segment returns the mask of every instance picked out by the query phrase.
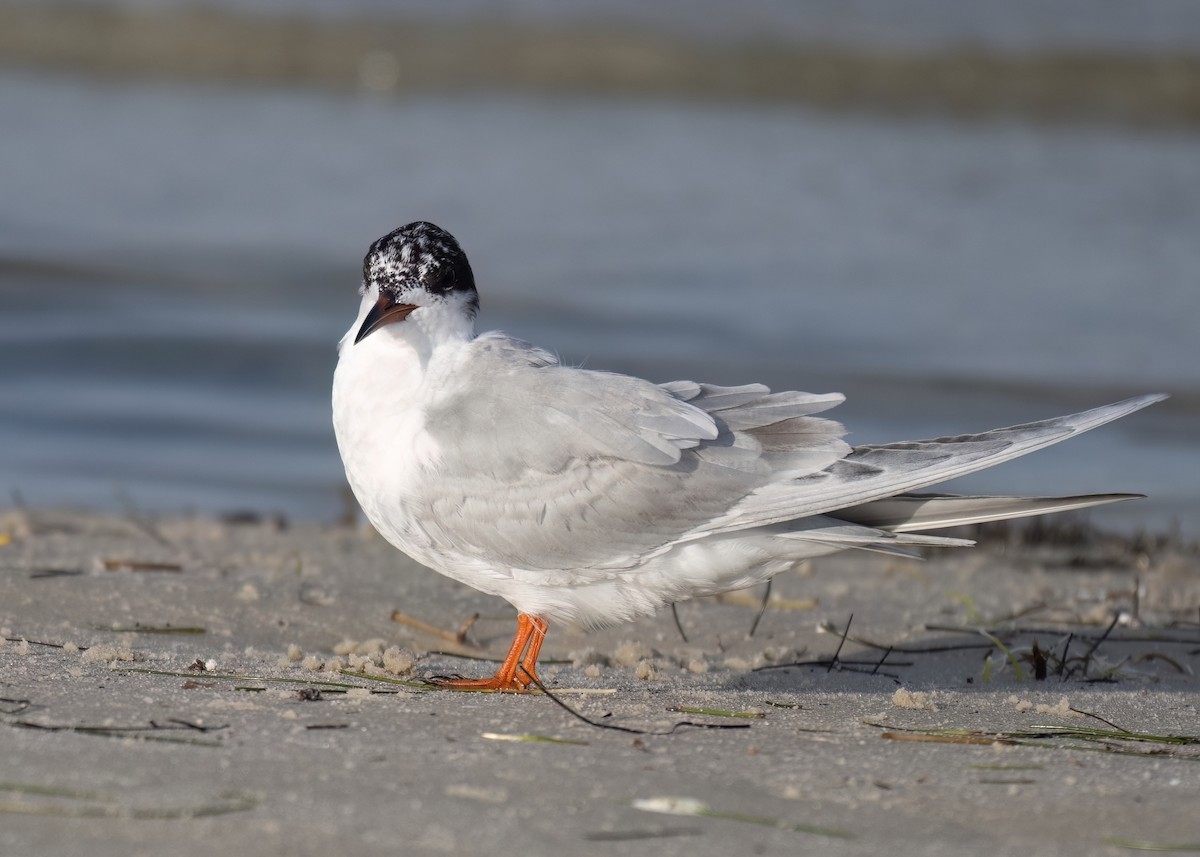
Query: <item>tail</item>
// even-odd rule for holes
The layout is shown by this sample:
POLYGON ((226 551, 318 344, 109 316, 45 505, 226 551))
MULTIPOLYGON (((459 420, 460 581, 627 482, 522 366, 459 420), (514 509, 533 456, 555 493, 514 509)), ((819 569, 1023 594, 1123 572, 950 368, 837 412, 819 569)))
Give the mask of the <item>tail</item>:
MULTIPOLYGON (((747 496, 724 516, 690 537, 755 527, 822 514, 852 521, 853 510, 867 509, 867 515, 879 515, 878 509, 889 510, 883 520, 897 519, 895 526, 905 526, 909 519, 888 502, 899 497, 901 504, 920 504, 920 496, 908 493, 991 467, 1051 445, 1134 412, 1166 397, 1153 393, 1077 414, 980 433, 920 441, 855 447, 849 455, 820 472, 763 487, 747 496)), ((951 526, 964 516, 969 520, 994 520, 1067 508, 1074 502, 1095 506, 1084 498, 1065 498, 1068 506, 1055 506, 1056 500, 1001 498, 995 513, 987 511, 987 498, 959 498, 970 502, 946 505, 947 512, 932 514, 933 526, 951 526), (946 516, 950 523, 936 523, 946 516)), ((1125 499, 1127 495, 1105 495, 1095 502, 1111 502, 1108 498, 1125 499)))
POLYGON ((894 533, 908 533, 1080 509, 1144 497, 1139 494, 1103 494, 1060 497, 1015 497, 967 496, 929 493, 925 494, 903 494, 839 510, 829 515, 840 520, 894 533))

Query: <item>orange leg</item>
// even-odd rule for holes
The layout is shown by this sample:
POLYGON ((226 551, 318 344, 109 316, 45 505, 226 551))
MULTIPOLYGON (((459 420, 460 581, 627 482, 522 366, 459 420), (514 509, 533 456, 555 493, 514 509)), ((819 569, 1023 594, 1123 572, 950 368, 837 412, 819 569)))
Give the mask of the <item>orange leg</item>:
POLYGON ((521 612, 518 616, 518 624, 515 636, 505 659, 492 677, 485 679, 446 678, 440 677, 430 680, 441 688, 461 690, 521 691, 527 689, 537 677, 536 663, 548 626, 544 620, 521 612))

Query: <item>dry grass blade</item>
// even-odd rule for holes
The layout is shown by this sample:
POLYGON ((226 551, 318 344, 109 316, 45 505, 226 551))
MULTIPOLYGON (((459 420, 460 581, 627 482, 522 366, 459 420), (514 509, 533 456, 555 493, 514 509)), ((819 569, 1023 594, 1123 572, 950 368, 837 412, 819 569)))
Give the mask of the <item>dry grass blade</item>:
MULTIPOLYGON (((205 680, 220 681, 249 681, 253 682, 310 685, 330 688, 353 689, 362 688, 361 684, 356 684, 309 678, 267 677, 241 674, 229 674, 205 672, 201 674, 205 680)), ((194 679, 198 677, 196 672, 182 672, 133 667, 124 667, 115 671, 119 673, 134 673, 194 679)), ((376 678, 355 673, 347 673, 356 677, 365 678, 376 678)))
POLYGON ((403 679, 352 671, 348 669, 339 669, 339 674, 371 681, 400 686, 421 691, 429 691, 436 690, 437 686, 421 681, 403 679))
MULTIPOLYGON (((25 643, 32 646, 37 646, 62 649, 68 644, 35 640, 19 636, 10 636, 8 637, 0 638, 7 642, 20 644, 25 643)), ((77 646, 78 651, 85 651, 90 647, 82 646, 77 646)))
POLYGON ((22 712, 28 709, 33 702, 29 699, 23 699, 0 697, 0 714, 9 715, 14 715, 22 712))
POLYGON ((62 577, 72 577, 81 576, 86 573, 82 569, 49 567, 44 567, 32 570, 29 575, 30 579, 46 579, 62 577))
POLYGON ((978 734, 942 734, 899 732, 883 732, 879 737, 889 740, 925 743, 936 743, 982 745, 1013 744, 1017 742, 998 737, 978 734))
POLYGON ((476 652, 480 651, 479 647, 466 641, 466 635, 469 630, 480 618, 480 614, 474 614, 463 623, 457 631, 451 632, 404 613, 399 610, 392 610, 391 621, 405 626, 422 633, 452 644, 476 652))
POLYGON ((46 724, 21 720, 10 724, 16 728, 46 732, 71 733, 89 736, 167 743, 213 748, 223 746, 220 741, 190 737, 181 737, 162 733, 176 731, 198 731, 203 733, 222 730, 228 727, 201 727, 182 721, 172 721, 166 724, 161 724, 151 721, 148 725, 126 726, 106 726, 46 724))
POLYGON ((660 839, 702 835, 702 831, 698 828, 664 828, 653 830, 628 830, 604 831, 585 833, 583 837, 584 841, 593 842, 632 842, 641 840, 660 839))
POLYGON ((195 806, 165 807, 122 805, 118 797, 98 792, 36 785, 4 783, 0 785, 0 790, 22 796, 15 800, 0 800, 0 813, 68 818, 110 818, 144 820, 178 820, 217 816, 254 809, 262 800, 255 796, 238 792, 229 792, 219 795, 212 801, 195 806))
POLYGON ((699 800, 687 797, 662 796, 633 800, 632 807, 642 811, 666 814, 720 819, 762 826, 787 831, 805 833, 839 839, 853 839, 853 834, 839 829, 789 821, 762 816, 718 810, 699 800))
POLYGON ((1178 843, 1148 840, 1133 840, 1115 837, 1109 837, 1102 840, 1105 844, 1132 850, 1158 852, 1200 852, 1200 842, 1178 843))
POLYGON ((207 629, 199 626, 173 626, 169 624, 158 626, 136 623, 131 626, 93 626, 93 630, 115 633, 134 633, 176 635, 202 635, 207 634, 207 629))
POLYGON ((1008 661, 1013 670, 1013 676, 1015 681, 1020 682, 1024 680, 1024 672, 1021 667, 1019 662, 1010 649, 1003 644, 996 636, 981 628, 975 631, 990 640, 996 648, 998 648, 1008 661))
POLYGON ((101 568, 106 571, 158 572, 177 573, 182 572, 182 567, 179 563, 167 562, 144 561, 125 559, 101 559, 100 564, 101 568))
POLYGON ((556 738, 548 736, 533 734, 514 734, 487 732, 483 732, 480 737, 490 740, 527 743, 544 743, 588 746, 588 742, 582 741, 556 738))
POLYGON ((670 712, 692 714, 719 717, 750 719, 761 719, 766 717, 766 713, 759 711, 738 711, 698 707, 670 706, 665 709, 670 712))
POLYGON ((0 792, 4 792, 45 797, 57 797, 84 800, 101 801, 114 799, 99 792, 83 790, 64 787, 5 782, 0 782, 0 792))
POLYGON ((1040 725, 1035 724, 1029 729, 1043 731, 1056 736, 1076 738, 1087 740, 1115 740, 1157 743, 1176 745, 1200 745, 1200 736, 1172 735, 1162 735, 1118 729, 1104 729, 1082 726, 1040 725))
POLYGON ((1079 751, 1089 751, 1143 757, 1168 758, 1181 761, 1200 762, 1200 754, 1182 753, 1167 749, 1139 750, 1123 745, 1151 743, 1174 747, 1200 744, 1200 736, 1160 735, 1115 729, 1102 729, 1082 726, 1036 725, 1025 731, 999 731, 897 727, 863 720, 864 725, 885 730, 880 737, 890 740, 960 744, 1007 744, 1079 751), (1051 739, 1067 739, 1056 743, 1051 743, 1051 739))
POLYGON ((1193 675, 1194 673, 1190 667, 1169 656, 1164 653, 1156 652, 1146 652, 1136 658, 1137 662, 1163 661, 1171 666, 1180 674, 1193 675))

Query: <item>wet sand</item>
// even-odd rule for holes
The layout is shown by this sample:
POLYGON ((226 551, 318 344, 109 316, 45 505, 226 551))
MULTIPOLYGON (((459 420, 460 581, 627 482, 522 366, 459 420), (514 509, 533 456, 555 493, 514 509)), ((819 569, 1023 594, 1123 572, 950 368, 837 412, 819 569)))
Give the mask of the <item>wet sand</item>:
POLYGON ((0 515, 0 760, 0 854, 46 854, 355 854, 792 854, 816 848, 827 854, 1120 854, 1135 844, 1197 847, 1200 717, 1194 672, 1200 660, 1200 562, 1195 547, 1157 539, 1108 539, 1059 527, 1030 545, 1009 533, 970 550, 936 552, 924 562, 846 553, 777 578, 752 636, 763 591, 685 603, 652 619, 599 632, 552 627, 541 674, 550 692, 589 724, 545 696, 459 693, 424 689, 422 675, 485 672, 491 665, 466 658, 501 654, 513 629, 511 608, 417 567, 361 528, 16 510, 0 515))

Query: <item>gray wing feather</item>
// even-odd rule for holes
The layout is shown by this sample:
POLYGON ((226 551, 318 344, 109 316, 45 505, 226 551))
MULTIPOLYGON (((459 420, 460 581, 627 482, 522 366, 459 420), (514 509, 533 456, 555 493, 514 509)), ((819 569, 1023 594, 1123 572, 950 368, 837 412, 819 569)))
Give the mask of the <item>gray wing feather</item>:
POLYGON ((817 395, 793 391, 773 393, 765 385, 755 384, 733 387, 724 387, 687 381, 680 381, 659 385, 673 395, 711 413, 720 415, 733 430, 742 430, 775 424, 784 420, 820 412, 842 403, 845 397, 838 393, 817 395))
MULTIPOLYGON (((729 387, 680 381, 661 385, 663 389, 712 414, 734 435, 734 448, 743 450, 742 465, 747 466, 751 461, 759 471, 765 466, 773 481, 785 480, 816 472, 844 456, 850 449, 841 438, 845 429, 837 422, 822 418, 808 418, 845 401, 841 394, 812 394, 793 391, 773 393, 763 384, 729 387)), ((722 453, 733 467, 734 453, 722 453)), ((709 452, 701 450, 700 457, 709 457, 709 452)))

